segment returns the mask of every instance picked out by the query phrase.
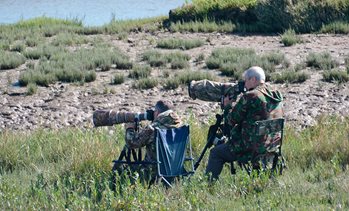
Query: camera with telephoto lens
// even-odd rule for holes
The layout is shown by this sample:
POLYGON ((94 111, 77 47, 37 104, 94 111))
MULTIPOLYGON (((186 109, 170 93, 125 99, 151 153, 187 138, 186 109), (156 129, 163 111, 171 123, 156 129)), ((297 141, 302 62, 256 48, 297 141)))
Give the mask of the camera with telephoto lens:
POLYGON ((207 80, 205 79, 206 80, 195 81, 191 81, 188 85, 188 92, 190 97, 195 100, 195 99, 199 99, 204 101, 215 102, 221 102, 223 96, 224 97, 229 96, 230 99, 235 101, 240 94, 246 91, 245 87, 245 83, 244 81, 240 81, 237 83, 232 83, 228 82, 224 83, 207 80))
POLYGON ((93 114, 93 123, 95 127, 104 126, 111 126, 115 124, 128 123, 132 123, 145 120, 152 121, 154 120, 154 110, 149 109, 144 112, 117 112, 113 110, 96 110, 93 114))

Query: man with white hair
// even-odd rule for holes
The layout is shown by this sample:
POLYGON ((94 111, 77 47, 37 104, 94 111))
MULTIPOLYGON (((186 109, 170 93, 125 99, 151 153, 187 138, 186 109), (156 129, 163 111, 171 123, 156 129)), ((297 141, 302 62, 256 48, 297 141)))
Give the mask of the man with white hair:
POLYGON ((275 90, 265 83, 265 74, 263 69, 257 66, 252 66, 243 73, 243 77, 247 91, 241 97, 234 107, 228 96, 224 100, 224 104, 226 122, 231 126, 230 136, 228 141, 211 149, 208 164, 205 172, 210 175, 210 179, 213 180, 218 179, 223 167, 223 163, 237 161, 244 162, 249 161, 253 158, 261 154, 266 153, 271 146, 268 145, 264 137, 257 137, 253 134, 254 132, 253 128, 256 121, 269 119, 280 118, 283 116, 282 104, 283 98, 279 91, 275 90))

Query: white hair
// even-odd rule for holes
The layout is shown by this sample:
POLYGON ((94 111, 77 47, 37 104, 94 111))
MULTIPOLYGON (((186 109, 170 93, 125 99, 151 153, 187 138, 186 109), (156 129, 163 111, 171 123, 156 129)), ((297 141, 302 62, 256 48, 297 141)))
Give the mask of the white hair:
POLYGON ((261 67, 255 66, 253 66, 246 70, 243 74, 243 78, 245 79, 249 79, 255 77, 257 81, 261 82, 265 82, 265 77, 266 79, 264 71, 261 67))

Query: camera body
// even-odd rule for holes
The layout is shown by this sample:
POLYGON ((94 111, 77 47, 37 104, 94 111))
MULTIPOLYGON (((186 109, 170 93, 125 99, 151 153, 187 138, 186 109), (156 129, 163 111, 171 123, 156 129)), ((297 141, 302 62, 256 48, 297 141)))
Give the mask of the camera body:
POLYGON ((132 123, 145 120, 149 121, 153 121, 154 119, 154 111, 152 110, 147 110, 144 112, 137 112, 139 113, 133 112, 117 112, 113 110, 96 110, 93 114, 93 123, 95 127, 104 126, 111 126, 115 124, 128 123, 132 123))

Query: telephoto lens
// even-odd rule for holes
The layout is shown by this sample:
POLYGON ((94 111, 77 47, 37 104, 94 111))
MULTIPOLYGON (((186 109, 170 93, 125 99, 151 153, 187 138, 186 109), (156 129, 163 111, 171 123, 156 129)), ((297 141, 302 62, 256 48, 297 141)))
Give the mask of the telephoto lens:
POLYGON ((93 122, 95 127, 104 126, 111 126, 115 124, 127 123, 131 123, 137 121, 149 120, 152 121, 153 117, 147 110, 147 112, 139 113, 141 112, 136 113, 130 112, 117 112, 113 110, 96 110, 93 114, 93 122))

